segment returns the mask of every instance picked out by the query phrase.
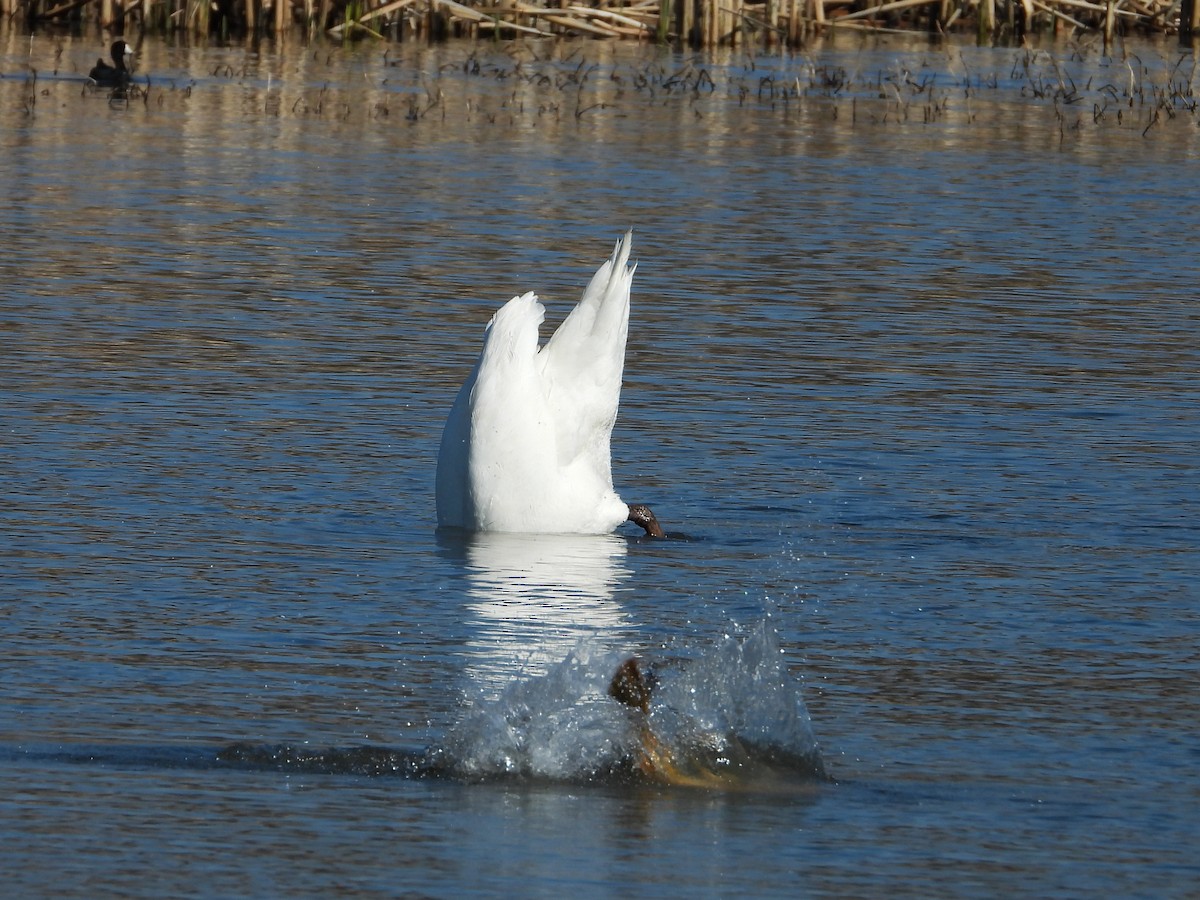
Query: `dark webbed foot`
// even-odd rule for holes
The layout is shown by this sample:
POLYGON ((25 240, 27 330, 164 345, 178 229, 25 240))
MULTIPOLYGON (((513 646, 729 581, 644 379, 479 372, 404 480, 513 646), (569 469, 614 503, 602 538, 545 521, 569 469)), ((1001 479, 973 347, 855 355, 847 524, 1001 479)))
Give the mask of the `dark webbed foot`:
POLYGON ((629 504, 629 510, 628 521, 633 522, 643 528, 649 537, 663 538, 665 535, 652 511, 645 504, 629 504))

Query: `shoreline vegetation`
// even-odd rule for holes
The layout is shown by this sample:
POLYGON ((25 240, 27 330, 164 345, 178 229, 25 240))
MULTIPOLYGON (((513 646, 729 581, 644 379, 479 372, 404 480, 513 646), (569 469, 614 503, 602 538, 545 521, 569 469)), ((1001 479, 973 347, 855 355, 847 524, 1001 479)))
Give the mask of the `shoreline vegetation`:
POLYGON ((1029 34, 1102 34, 1106 46, 1120 36, 1134 34, 1177 34, 1185 47, 1200 36, 1200 0, 4 0, 2 0, 0 14, 9 21, 22 20, 29 29, 52 27, 81 28, 96 25, 116 35, 130 31, 283 35, 291 31, 327 32, 336 38, 418 39, 549 37, 567 36, 635 40, 701 48, 724 46, 803 47, 808 40, 832 30, 887 31, 974 34, 980 43, 1019 42, 1029 34))

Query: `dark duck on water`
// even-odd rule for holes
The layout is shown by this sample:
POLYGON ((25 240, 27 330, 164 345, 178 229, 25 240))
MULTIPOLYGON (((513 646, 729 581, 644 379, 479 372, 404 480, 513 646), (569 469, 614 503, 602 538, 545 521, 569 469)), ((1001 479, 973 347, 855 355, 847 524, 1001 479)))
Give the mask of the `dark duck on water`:
POLYGON ((90 79, 98 85, 108 87, 119 87, 129 84, 131 75, 126 62, 132 58, 132 50, 124 40, 117 40, 111 45, 110 52, 114 65, 110 66, 103 59, 98 59, 96 64, 91 70, 89 74, 90 79))

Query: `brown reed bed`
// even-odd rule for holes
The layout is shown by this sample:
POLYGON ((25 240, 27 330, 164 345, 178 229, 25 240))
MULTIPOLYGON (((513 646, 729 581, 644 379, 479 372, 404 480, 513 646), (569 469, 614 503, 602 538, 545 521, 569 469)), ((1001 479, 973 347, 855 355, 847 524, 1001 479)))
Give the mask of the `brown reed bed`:
POLYGON ((471 37, 567 36, 650 41, 697 47, 736 46, 802 46, 811 38, 833 29, 922 31, 975 34, 981 42, 1015 40, 1034 33, 1100 33, 1108 43, 1121 34, 1174 32, 1187 41, 1200 34, 1200 0, 83 0, 0 0, 0 14, 9 19, 24 19, 30 27, 49 24, 78 27, 95 24, 116 34, 136 29, 161 33, 282 34, 295 30, 330 33, 336 37, 385 39, 471 37))

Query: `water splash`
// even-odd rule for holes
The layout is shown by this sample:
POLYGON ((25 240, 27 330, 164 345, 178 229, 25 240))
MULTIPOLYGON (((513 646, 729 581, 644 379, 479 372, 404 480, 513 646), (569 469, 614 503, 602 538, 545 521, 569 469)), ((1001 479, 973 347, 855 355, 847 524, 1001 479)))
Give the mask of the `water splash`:
POLYGON ((614 777, 707 787, 746 787, 780 780, 824 778, 825 770, 798 683, 788 673, 775 631, 764 621, 743 637, 727 636, 687 661, 648 661, 651 698, 646 711, 619 702, 609 694, 614 674, 630 654, 581 645, 542 675, 513 682, 496 698, 472 701, 431 756, 446 773, 465 778, 518 777, 557 780, 603 780, 614 777))
POLYGON ((562 780, 589 776, 608 771, 635 751, 637 735, 626 709, 607 695, 608 683, 624 656, 581 645, 542 675, 512 682, 494 701, 482 697, 468 704, 464 714, 433 754, 447 771, 463 777, 522 776, 562 780))
POLYGON ((726 635, 696 660, 684 666, 676 679, 663 676, 651 710, 650 723, 656 734, 696 768, 726 775, 737 781, 760 778, 772 773, 790 773, 825 778, 825 769, 798 682, 789 673, 774 629, 763 620, 742 639, 726 635))

